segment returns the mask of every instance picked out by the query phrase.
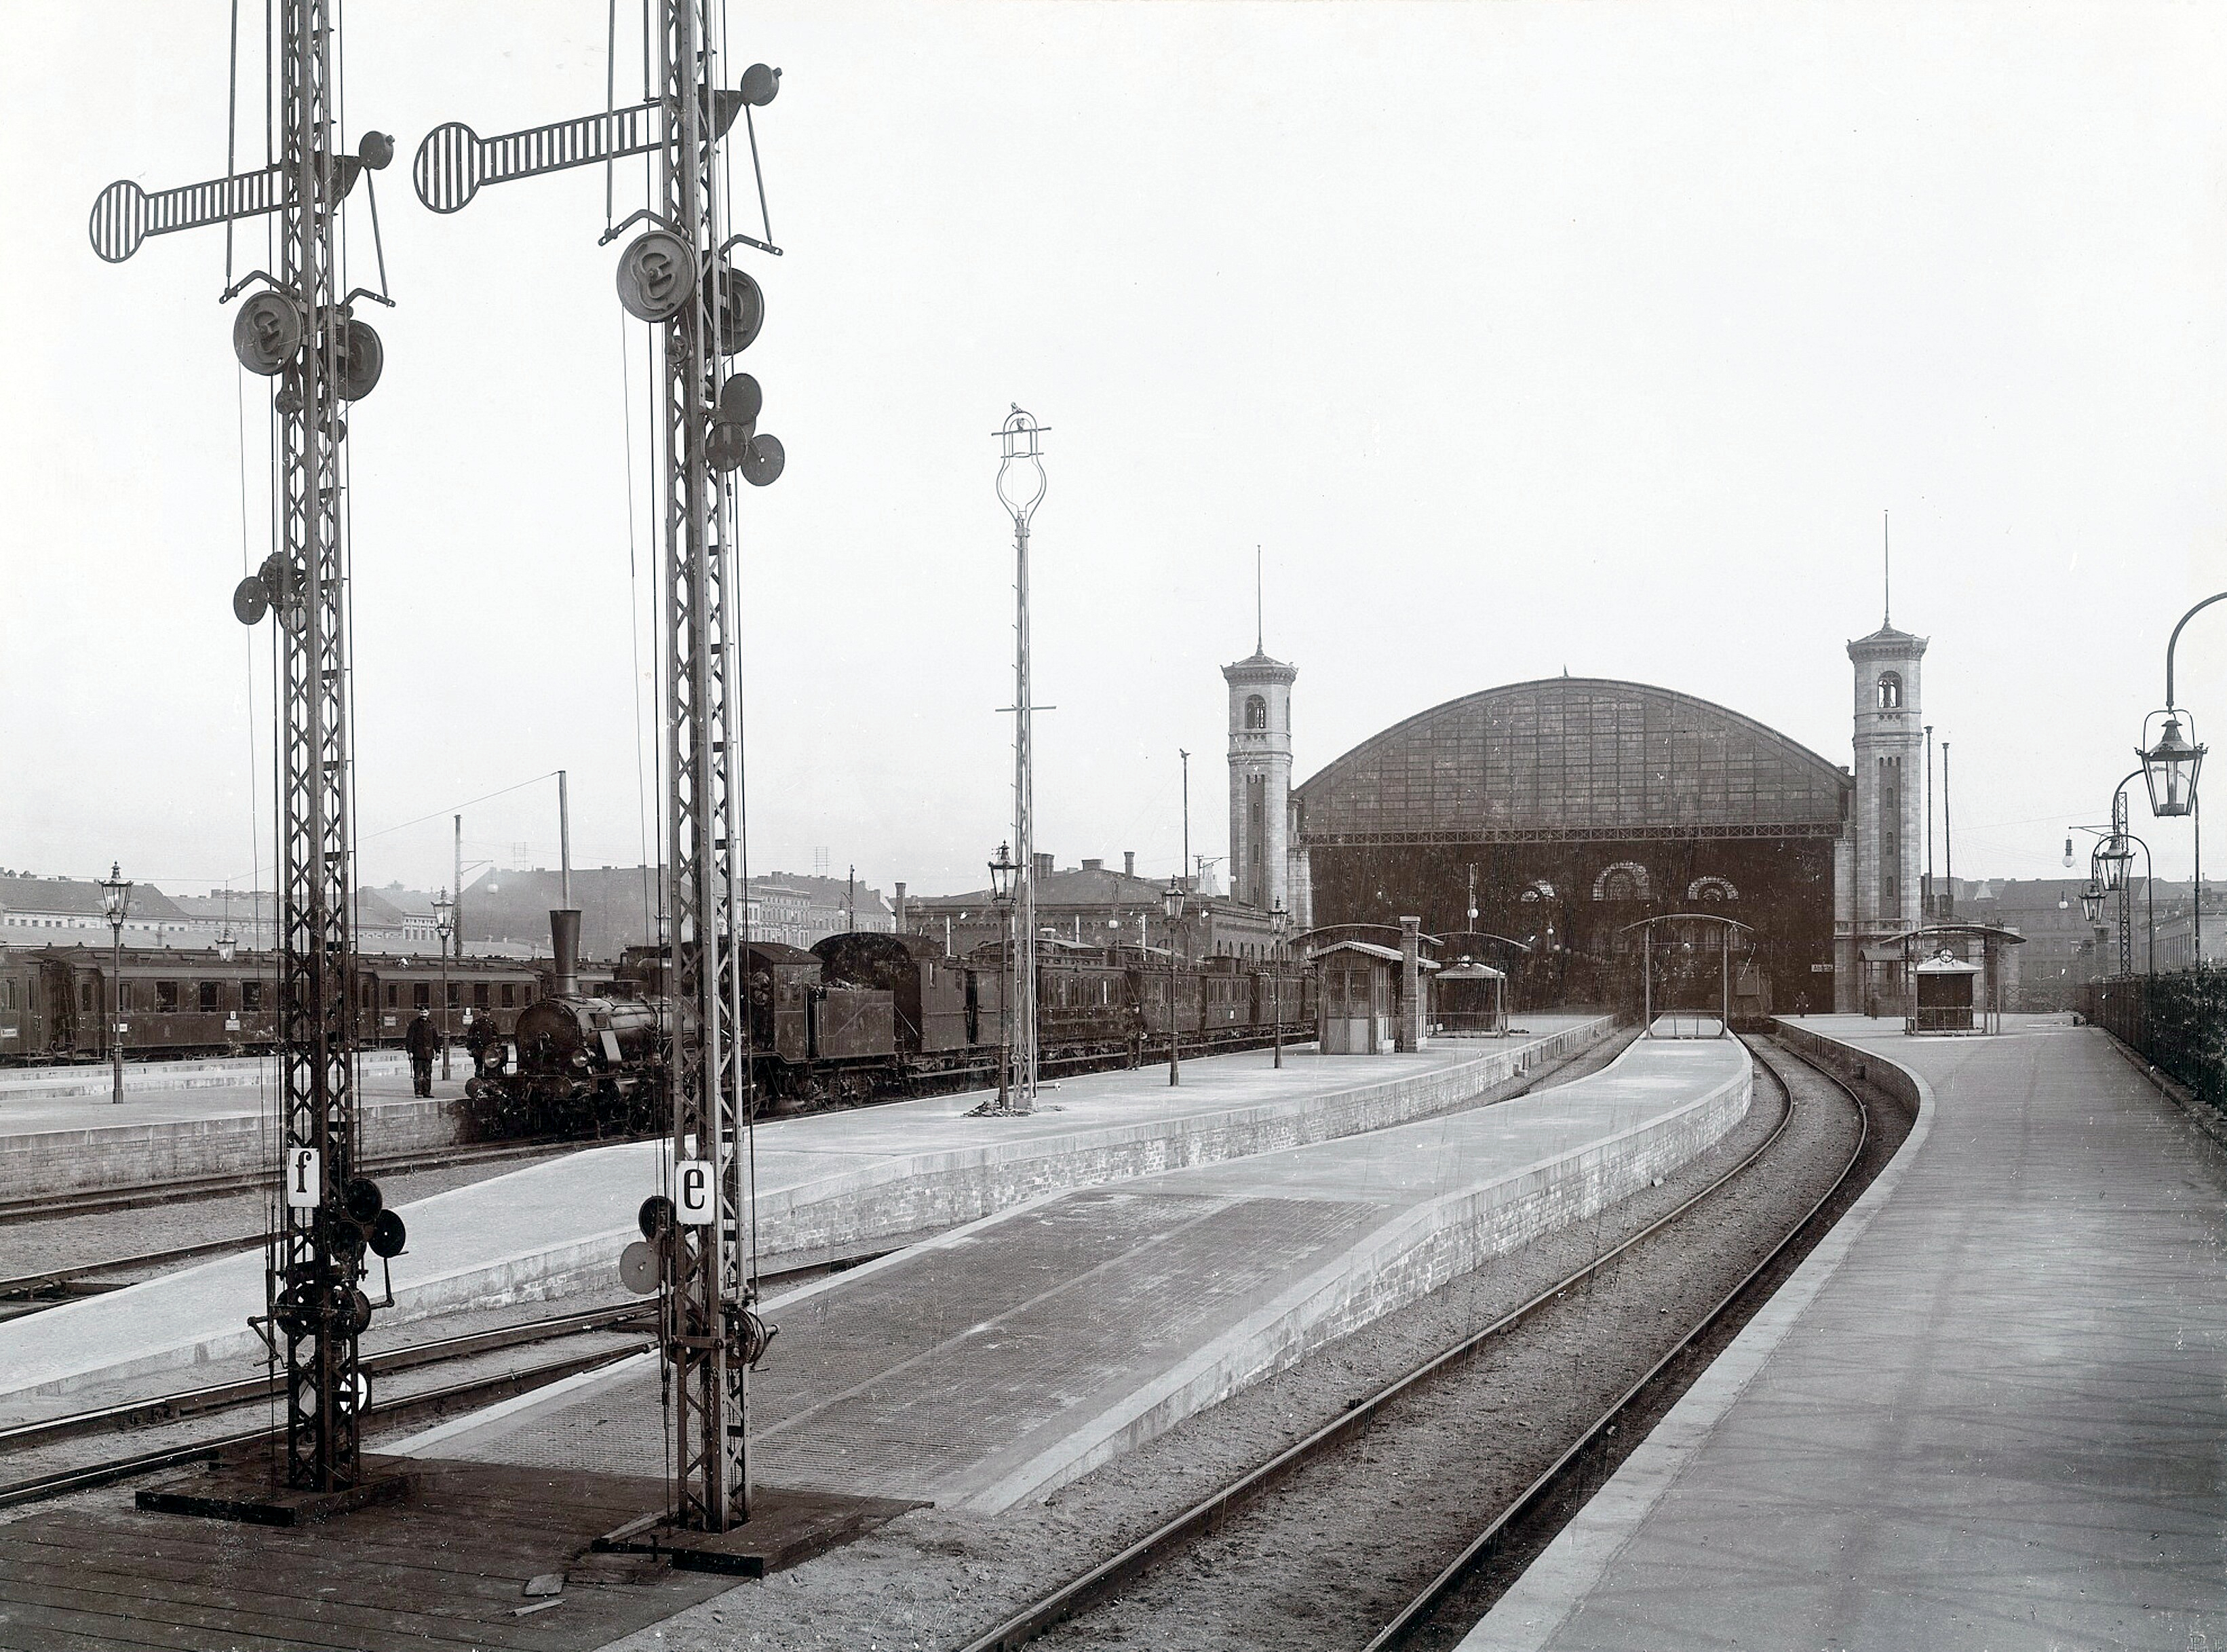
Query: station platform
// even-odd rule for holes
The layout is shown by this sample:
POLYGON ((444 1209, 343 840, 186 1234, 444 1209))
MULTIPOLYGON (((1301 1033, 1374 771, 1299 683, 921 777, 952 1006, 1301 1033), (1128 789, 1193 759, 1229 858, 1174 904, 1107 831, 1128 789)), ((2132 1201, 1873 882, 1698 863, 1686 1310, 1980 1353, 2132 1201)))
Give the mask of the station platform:
MULTIPOLYGON (((0 1083, 0 1202, 79 1191, 105 1191, 255 1170, 276 1159, 271 1138, 278 1077, 271 1060, 242 1060, 145 1064, 127 1070, 124 1100, 115 1103, 107 1068, 9 1074, 0 1083)), ((448 1081, 435 1078, 431 1099, 415 1098, 406 1057, 381 1052, 363 1057, 361 1084, 364 1151, 373 1158, 451 1145, 465 1139, 464 1082, 473 1070, 470 1058, 459 1050, 448 1081)))
MULTIPOLYGON (((772 1315, 782 1332, 750 1387, 754 1477, 766 1485, 917 1501, 991 1513, 1043 1494, 1496 1255, 1588 1217, 1699 1154, 1744 1117, 1752 1099, 1753 1067, 1738 1041, 1639 1041, 1598 1074, 1503 1102, 1362 1134, 1049 1196, 780 1298, 772 1315)), ((654 1352, 570 1384, 456 1420, 389 1449, 443 1458, 656 1474, 667 1450, 654 1352)))
MULTIPOLYGON (((1040 1110, 1028 1118, 972 1118, 980 1092, 772 1121, 758 1126, 755 1150, 756 1219, 763 1267, 768 1272, 888 1250, 1045 1194, 1375 1130, 1513 1091, 1541 1065, 1575 1054, 1613 1030, 1607 1017, 1528 1017, 1529 1035, 1481 1049, 1471 1040, 1402 1056, 1338 1057, 1287 1049, 1279 1070, 1265 1050, 1185 1061, 1179 1088, 1160 1067, 1081 1075, 1045 1088, 1040 1110)), ((458 1309, 554 1298, 582 1286, 609 1290, 622 1247, 638 1237, 637 1210, 664 1176, 668 1145, 649 1140, 580 1151, 399 1207, 409 1229, 409 1247, 392 1266, 395 1306, 380 1312, 383 1324, 458 1309)), ((245 1322, 264 1306, 260 1253, 231 1256, 0 1325, 0 1419, 10 1415, 12 1396, 65 1394, 90 1383, 237 1355, 258 1347, 245 1322)))
POLYGON ((2007 1017, 2000 1036, 1927 1039, 1862 1017, 1804 1017, 1782 1024, 1832 1039, 1882 1082, 1914 1079, 1920 1116, 1896 1158, 1761 1311, 1461 1644, 1465 1652, 1807 1646, 1846 1649, 2145 1647, 2185 1649, 2227 1645, 2227 1157, 2113 1050, 2103 1032, 2051 1017, 2007 1017))

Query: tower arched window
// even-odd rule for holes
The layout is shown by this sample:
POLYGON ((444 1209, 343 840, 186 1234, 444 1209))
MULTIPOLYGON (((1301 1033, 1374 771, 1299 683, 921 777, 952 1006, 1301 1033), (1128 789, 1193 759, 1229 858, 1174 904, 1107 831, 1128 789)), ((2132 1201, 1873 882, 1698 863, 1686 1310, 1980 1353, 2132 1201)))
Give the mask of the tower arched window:
POLYGON ((1877 689, 1879 708, 1882 710, 1898 710, 1903 707, 1903 683, 1898 673, 1891 671, 1881 673, 1877 689))
POLYGON ((1248 697, 1244 709, 1244 727, 1248 731, 1265 731, 1268 726, 1267 706, 1264 697, 1256 694, 1248 697))

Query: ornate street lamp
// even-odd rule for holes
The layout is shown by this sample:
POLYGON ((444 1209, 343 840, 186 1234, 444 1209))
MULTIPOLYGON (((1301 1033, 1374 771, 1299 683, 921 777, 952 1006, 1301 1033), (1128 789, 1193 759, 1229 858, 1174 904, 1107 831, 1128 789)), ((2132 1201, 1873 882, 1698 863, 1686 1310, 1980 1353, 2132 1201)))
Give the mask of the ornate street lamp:
MULTIPOLYGON (((1283 1064, 1281 1058, 1281 1033, 1283 1005, 1283 978, 1279 975, 1271 978, 1275 981, 1272 1020, 1273 1026, 1273 1066, 1279 1070, 1283 1064)), ((1291 926, 1291 915, 1279 900, 1272 911, 1271 923, 1279 962, 1287 958, 1286 942, 1291 926)), ((1475 914, 1471 912, 1473 928, 1475 914)))
POLYGON ((111 877, 100 881, 104 912, 112 928, 113 945, 114 1015, 108 1036, 112 1051, 112 1104, 121 1104, 124 1098, 122 1043, 124 1025, 121 973, 121 934, 130 907, 133 883, 120 877, 120 862, 112 862, 111 877))
POLYGON ((2114 832, 2097 851, 2095 858, 2102 873, 2103 887, 2107 893, 2117 893, 2124 887, 2127 868, 2134 856, 2125 834, 2114 832))
POLYGON ((2085 920, 2092 925, 2100 925, 2102 919, 2102 909, 2106 897, 2105 893, 2091 875, 2091 879, 2081 894, 2080 898, 2085 920))
POLYGON ((1012 971, 1012 936, 1011 908, 1017 865, 1011 854, 1009 843, 1001 843, 996 858, 988 864, 994 903, 1001 915, 1000 949, 1001 1009, 999 1021, 999 1053, 997 1111, 1010 1112, 1010 1084, 1011 1064, 1011 1021, 1015 990, 1012 971))
POLYGON ((450 1079, 449 1000, 448 941, 453 929, 452 916, 455 903, 443 886, 431 903, 440 942, 441 968, 441 1078, 444 1082, 450 1079))
POLYGON ((1170 1052, 1170 1086, 1179 1085, 1179 996, 1177 940, 1186 898, 1180 877, 1171 877, 1163 894, 1164 911, 1169 924, 1170 987, 1169 1019, 1170 1052))
MULTIPOLYGON (((2164 717, 2163 729, 2154 746, 2138 750, 2154 816, 2186 816, 2192 812, 2200 764, 2208 748, 2186 739, 2182 733, 2182 712, 2152 712, 2151 718, 2164 717)), ((2147 740, 2149 719, 2145 719, 2144 732, 2147 740)), ((2192 716, 2188 720, 2192 732, 2194 726, 2192 716)))

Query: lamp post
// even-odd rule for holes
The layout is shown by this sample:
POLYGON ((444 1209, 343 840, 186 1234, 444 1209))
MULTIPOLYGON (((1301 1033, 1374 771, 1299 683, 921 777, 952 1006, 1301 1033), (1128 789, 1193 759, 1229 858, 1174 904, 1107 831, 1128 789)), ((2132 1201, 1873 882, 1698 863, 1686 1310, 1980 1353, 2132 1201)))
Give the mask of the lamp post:
POLYGON ((1030 525, 1049 488, 1041 459, 1040 438, 1045 429, 1016 403, 999 433, 1003 449, 996 492, 1013 521, 1016 570, 1014 797, 1016 934, 1024 944, 1015 948, 1014 1059, 1018 1111, 1032 1112, 1037 1068, 1035 991, 1035 852, 1033 844, 1033 748, 1029 565, 1030 525))
POLYGON ((1009 844, 1000 843, 996 859, 989 863, 993 903, 1001 915, 1001 999, 999 1036, 999 1050, 997 1108, 1001 1113, 1010 1111, 1010 1088, 1011 1054, 1009 1019, 1012 1007, 1013 986, 1011 973, 1011 908, 1016 864, 1011 858, 1009 844))
POLYGON ((109 1034, 112 1054, 112 1104, 121 1104, 124 1098, 122 1044, 124 1021, 121 966, 121 934, 130 906, 132 882, 121 877, 119 862, 112 862, 111 877, 100 882, 104 910, 112 930, 113 946, 114 1015, 109 1034))
MULTIPOLYGON (((1286 961, 1288 954, 1286 943, 1291 924, 1291 915, 1279 900, 1273 909, 1271 922, 1279 962, 1286 961)), ((1273 1027, 1273 1067, 1279 1069, 1282 1068, 1281 1049, 1282 1001, 1284 981, 1280 974, 1273 978, 1276 984, 1272 1017, 1273 1027)))
POLYGON ((452 920, 454 903, 444 886, 431 903, 440 943, 441 971, 441 1077, 444 1082, 450 1078, 448 941, 453 928, 452 920))
POLYGON ((2192 816, 2194 861, 2194 905, 2192 922, 2195 967, 2202 968, 2201 916, 2202 909, 2201 832, 2198 780, 2206 747, 2194 741, 2194 718, 2175 708, 2174 657, 2180 632, 2197 613, 2227 598, 2227 591, 2201 600, 2184 613, 2169 635, 2166 662, 2165 708, 2144 719, 2142 745, 2137 748, 2154 816, 2192 816), (2162 733, 2154 746, 2149 744, 2150 721, 2162 717, 2162 733), (2180 734, 2183 718, 2188 723, 2189 737, 2180 734))
POLYGON ((1169 924, 1170 988, 1169 1020, 1170 1048, 1169 1082, 1171 1087, 1179 1085, 1179 989, 1177 939, 1184 906, 1184 892, 1180 877, 1171 877, 1163 895, 1164 910, 1169 924))

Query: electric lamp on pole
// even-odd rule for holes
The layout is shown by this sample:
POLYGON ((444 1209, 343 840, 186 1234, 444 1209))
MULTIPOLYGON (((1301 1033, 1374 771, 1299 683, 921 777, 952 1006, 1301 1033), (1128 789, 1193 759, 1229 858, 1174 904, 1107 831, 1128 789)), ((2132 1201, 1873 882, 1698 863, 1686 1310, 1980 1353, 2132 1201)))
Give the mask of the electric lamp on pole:
POLYGON ((1180 877, 1171 877, 1163 896, 1164 911, 1169 925, 1170 992, 1168 1016, 1170 1046, 1169 1082, 1171 1087, 1179 1085, 1179 992, 1177 940, 1185 903, 1184 891, 1180 877))
POLYGON ((2162 817, 2192 816, 2194 857, 2194 884, 2192 921, 2195 966, 2201 969, 2204 960, 2202 937, 2203 883, 2201 871, 2201 832, 2198 781, 2206 747, 2194 740, 2194 718, 2175 705, 2174 656, 2180 632, 2200 610, 2227 599, 2227 592, 2220 592, 2197 603, 2182 616, 2169 636, 2166 664, 2166 707, 2144 719, 2142 745, 2137 748, 2154 815, 2162 817), (2151 720, 2162 718, 2162 730, 2154 745, 2148 743, 2151 720), (2184 719, 2189 730, 2186 737, 2181 732, 2184 719))
POLYGON ((454 903, 444 886, 431 903, 440 943, 441 967, 441 1078, 444 1082, 450 1078, 449 993, 449 959, 448 942, 453 928, 452 919, 454 903))
POLYGON ((112 1052, 112 1103, 120 1105, 124 1098, 122 1049, 124 1028, 121 966, 121 934, 130 908, 132 882, 121 877, 120 862, 112 862, 111 877, 100 881, 104 912, 112 928, 113 941, 114 1013, 109 1037, 112 1052))

